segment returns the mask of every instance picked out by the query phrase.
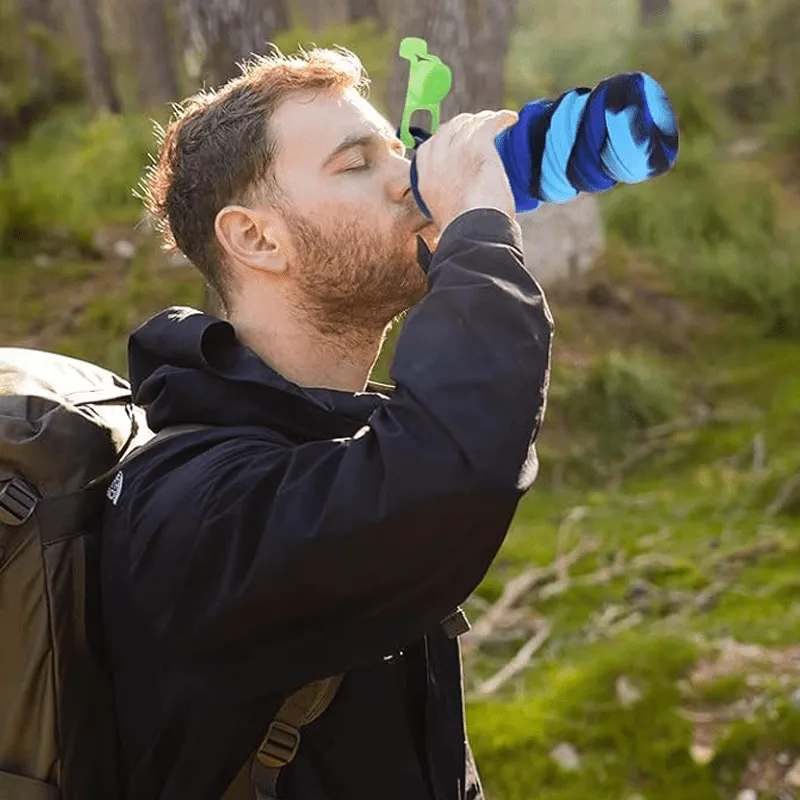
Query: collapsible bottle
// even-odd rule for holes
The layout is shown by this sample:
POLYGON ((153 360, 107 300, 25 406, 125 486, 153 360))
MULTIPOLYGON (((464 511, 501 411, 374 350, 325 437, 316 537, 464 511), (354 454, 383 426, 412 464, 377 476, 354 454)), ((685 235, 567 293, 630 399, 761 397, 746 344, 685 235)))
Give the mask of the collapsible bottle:
MULTIPOLYGON (((677 159, 679 136, 677 120, 664 90, 653 78, 643 73, 626 73, 609 77, 593 89, 578 88, 567 91, 556 100, 543 99, 530 102, 520 110, 518 122, 498 134, 495 143, 511 185, 517 212, 532 211, 541 203, 565 203, 582 193, 606 191, 619 183, 635 184, 668 172, 677 159)), ((415 143, 411 158, 411 183, 414 196, 423 214, 430 219, 431 215, 419 192, 415 150, 433 134, 416 127, 409 127, 415 143)))

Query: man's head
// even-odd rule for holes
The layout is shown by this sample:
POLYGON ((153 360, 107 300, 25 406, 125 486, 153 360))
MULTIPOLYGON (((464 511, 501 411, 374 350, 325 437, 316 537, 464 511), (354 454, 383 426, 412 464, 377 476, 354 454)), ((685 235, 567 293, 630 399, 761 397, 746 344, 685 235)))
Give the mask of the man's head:
POLYGON ((144 183, 146 205, 159 222, 168 246, 179 248, 197 267, 220 296, 232 321, 256 296, 291 305, 291 315, 300 315, 325 334, 360 326, 384 326, 425 292, 425 278, 416 260, 416 232, 425 222, 410 194, 409 163, 390 123, 365 99, 368 82, 358 57, 345 50, 314 49, 289 58, 278 53, 245 64, 242 75, 215 92, 202 92, 185 102, 162 135, 161 150, 144 183))

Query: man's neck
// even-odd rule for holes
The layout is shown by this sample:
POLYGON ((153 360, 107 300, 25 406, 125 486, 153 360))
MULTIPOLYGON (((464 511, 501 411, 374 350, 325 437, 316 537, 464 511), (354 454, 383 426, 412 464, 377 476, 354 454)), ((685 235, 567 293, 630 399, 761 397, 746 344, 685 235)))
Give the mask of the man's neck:
POLYGON ((250 318, 231 319, 240 342, 249 348, 278 373, 291 382, 304 388, 322 388, 350 392, 360 392, 365 389, 384 340, 385 330, 375 331, 355 330, 323 335, 312 326, 295 320, 290 324, 285 320, 265 319, 269 321, 255 323, 250 318))

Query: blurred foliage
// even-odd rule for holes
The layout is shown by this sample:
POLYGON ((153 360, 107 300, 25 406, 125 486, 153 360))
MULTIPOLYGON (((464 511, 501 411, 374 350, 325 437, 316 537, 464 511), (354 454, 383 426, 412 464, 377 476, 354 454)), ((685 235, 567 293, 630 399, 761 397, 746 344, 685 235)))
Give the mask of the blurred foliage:
POLYGON ((609 232, 673 272, 682 288, 723 308, 750 312, 762 320, 770 332, 800 335, 800 225, 783 210, 783 204, 798 203, 780 195, 773 178, 746 164, 720 158, 709 140, 690 142, 683 148, 674 171, 660 180, 604 195, 603 208, 609 232))
POLYGON ((84 96, 79 56, 71 46, 40 25, 23 24, 16 0, 0 0, 0 146, 3 139, 11 139, 23 133, 31 123, 40 121, 60 103, 76 100, 84 96), (46 74, 34 74, 27 54, 33 48, 39 48, 50 68, 46 74))
MULTIPOLYGON (((94 231, 105 222, 136 222, 141 216, 141 203, 132 195, 155 144, 152 121, 135 113, 118 116, 95 113, 82 106, 63 106, 51 118, 44 115, 26 138, 11 149, 4 164, 0 161, 0 251, 17 252, 48 238, 83 246, 90 243, 94 231)), ((294 52, 299 47, 344 45, 360 55, 371 80, 371 96, 378 105, 388 74, 388 33, 380 33, 374 20, 367 19, 350 25, 335 25, 315 34, 301 20, 275 37, 275 43, 285 52, 294 52)), ((17 104, 27 101, 25 80, 21 78, 16 84, 19 97, 14 96, 17 104)), ((10 67, 18 77, 26 73, 15 60, 10 67)))
POLYGON ((550 399, 570 426, 585 426, 608 444, 619 438, 618 446, 624 445, 626 436, 675 418, 680 415, 682 405, 678 379, 668 369, 648 355, 611 350, 601 354, 585 367, 559 370, 551 386, 550 399))
POLYGON ((0 174, 0 248, 10 251, 22 249, 49 237, 83 245, 91 242, 93 234, 102 224, 110 222, 136 223, 141 216, 141 204, 132 194, 154 143, 151 122, 139 116, 94 115, 81 108, 65 108, 38 125, 25 140, 11 149, 4 169, 0 174))
POLYGON ((710 30, 676 34, 635 46, 629 63, 655 76, 664 86, 680 121, 682 142, 677 166, 664 178, 604 195, 601 199, 610 233, 672 271, 683 288, 725 309, 741 310, 759 317, 771 333, 800 334, 800 224, 797 220, 800 193, 783 191, 774 171, 765 171, 759 161, 731 157, 731 150, 755 137, 755 146, 793 155, 800 140, 800 63, 796 57, 800 38, 800 4, 792 0, 771 0, 755 4, 726 2, 722 24, 710 30))

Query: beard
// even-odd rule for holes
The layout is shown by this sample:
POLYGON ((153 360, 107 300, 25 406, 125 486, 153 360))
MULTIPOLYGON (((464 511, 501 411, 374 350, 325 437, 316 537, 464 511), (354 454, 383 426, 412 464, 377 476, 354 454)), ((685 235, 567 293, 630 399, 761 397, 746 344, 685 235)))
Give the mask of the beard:
POLYGON ((323 225, 289 208, 283 208, 284 217, 294 240, 297 261, 290 264, 290 273, 296 285, 298 310, 303 312, 320 332, 326 335, 340 335, 347 332, 384 330, 403 312, 423 297, 427 290, 427 279, 417 260, 416 245, 411 214, 387 232, 354 223, 352 219, 332 219, 323 225))

